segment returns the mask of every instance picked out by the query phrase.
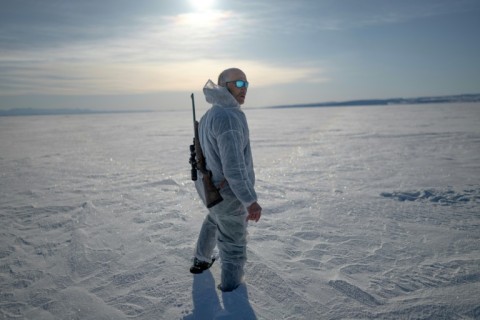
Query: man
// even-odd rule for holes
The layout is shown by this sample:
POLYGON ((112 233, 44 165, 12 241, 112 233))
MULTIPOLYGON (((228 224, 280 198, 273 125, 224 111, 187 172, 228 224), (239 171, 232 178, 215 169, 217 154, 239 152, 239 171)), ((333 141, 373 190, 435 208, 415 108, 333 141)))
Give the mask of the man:
MULTIPOLYGON (((219 76, 217 86, 210 79, 203 89, 206 99, 212 106, 199 121, 199 139, 206 161, 207 169, 211 170, 213 183, 218 187, 224 200, 211 208, 203 223, 198 239, 193 264, 189 271, 195 274, 200 273, 209 268, 213 262, 212 255, 216 244, 218 247, 222 265, 221 283, 218 288, 224 291, 232 291, 242 283, 246 258, 246 230, 248 220, 258 222, 261 216, 262 208, 257 202, 257 196, 254 188, 255 178, 249 138, 249 131, 245 115, 240 107, 245 101, 248 85, 247 78, 242 70, 235 68, 230 68, 222 72, 219 76)), ((200 177, 196 182, 196 188, 204 201, 203 186, 200 177)))

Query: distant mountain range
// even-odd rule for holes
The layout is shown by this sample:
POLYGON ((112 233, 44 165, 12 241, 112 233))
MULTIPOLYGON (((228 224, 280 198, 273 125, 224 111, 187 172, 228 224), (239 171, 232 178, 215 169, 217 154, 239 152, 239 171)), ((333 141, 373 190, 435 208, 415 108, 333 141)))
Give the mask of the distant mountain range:
POLYGON ((148 110, 115 111, 97 110, 85 109, 47 109, 25 108, 15 108, 17 109, 4 110, 0 110, 0 116, 21 116, 44 115, 70 115, 93 114, 99 114, 122 113, 152 112, 148 110))
POLYGON ((463 94, 461 95, 438 96, 430 97, 404 98, 376 99, 354 100, 339 102, 326 102, 305 104, 283 105, 267 107, 268 108, 290 108, 303 107, 301 108, 310 107, 326 107, 349 106, 358 106, 403 105, 417 104, 440 103, 457 103, 480 102, 480 94, 463 94))
MULTIPOLYGON (((438 96, 428 97, 406 98, 374 99, 356 100, 337 102, 325 102, 305 104, 282 105, 265 107, 266 108, 283 108, 328 107, 355 106, 370 106, 393 105, 427 104, 430 103, 457 103, 480 102, 480 94, 464 94, 460 95, 438 96)), ((69 115, 92 114, 125 113, 152 112, 149 110, 110 111, 85 109, 47 109, 25 108, 16 108, 18 109, 0 110, 0 116, 54 115, 69 115)))

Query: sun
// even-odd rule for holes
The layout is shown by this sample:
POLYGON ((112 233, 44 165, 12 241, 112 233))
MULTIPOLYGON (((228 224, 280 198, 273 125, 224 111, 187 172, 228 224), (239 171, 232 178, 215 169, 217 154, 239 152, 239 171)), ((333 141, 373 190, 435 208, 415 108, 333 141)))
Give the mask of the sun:
POLYGON ((185 26, 191 28, 196 31, 203 30, 201 31, 210 30, 218 26, 229 18, 231 17, 231 12, 219 10, 215 8, 216 0, 189 0, 192 8, 191 12, 182 13, 174 16, 174 21, 177 26, 185 26))
POLYGON ((214 4, 215 0, 190 0, 191 5, 198 11, 206 11, 212 8, 214 4))
POLYGON ((200 28, 204 30, 216 27, 231 16, 231 12, 218 10, 215 7, 215 0, 189 0, 193 10, 189 12, 180 14, 175 17, 175 23, 180 26, 186 26, 194 28, 197 30, 200 28))

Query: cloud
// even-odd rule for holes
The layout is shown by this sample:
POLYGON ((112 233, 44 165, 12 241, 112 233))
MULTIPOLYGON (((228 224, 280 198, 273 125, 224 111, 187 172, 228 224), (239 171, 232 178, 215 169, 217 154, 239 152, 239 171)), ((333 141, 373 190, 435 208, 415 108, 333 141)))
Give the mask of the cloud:
POLYGON ((334 1, 298 1, 278 0, 275 6, 265 3, 257 3, 255 8, 251 7, 248 17, 249 24, 255 26, 263 26, 254 30, 271 34, 280 33, 285 34, 310 33, 310 34, 323 31, 340 31, 366 27, 409 22, 409 21, 459 12, 467 12, 478 8, 478 0, 460 0, 456 1, 446 0, 428 0, 424 1, 412 0, 393 1, 375 0, 360 1, 356 0, 334 1))
MULTIPOLYGON (((295 42, 296 38, 309 39, 314 42, 307 47, 313 52, 321 52, 321 37, 316 36, 319 32, 351 29, 403 22, 462 9, 446 0, 420 2, 407 0, 401 4, 374 0, 365 2, 349 1, 344 2, 288 1, 279 1, 279 5, 273 6, 269 2, 242 3, 235 1, 229 4, 217 3, 217 7, 202 11, 176 10, 172 7, 168 10, 147 10, 154 2, 135 7, 131 16, 124 10, 115 9, 111 16, 101 12, 94 13, 87 21, 82 21, 83 13, 95 11, 96 6, 92 1, 82 6, 77 15, 71 7, 63 18, 65 10, 45 16, 60 20, 73 17, 73 23, 69 24, 64 21, 59 24, 60 28, 44 19, 40 21, 38 32, 47 35, 38 41, 31 41, 39 46, 32 50, 25 50, 24 46, 11 49, 0 49, 0 95, 41 93, 60 94, 101 94, 138 93, 191 90, 200 86, 209 78, 216 78, 218 72, 224 68, 235 66, 245 69, 250 81, 257 86, 265 86, 298 82, 321 83, 330 81, 320 65, 326 64, 312 54, 311 60, 297 57, 303 55, 302 48, 289 48, 284 42, 295 42)), ((39 34, 34 31, 28 35, 26 25, 24 30, 26 43, 39 34)), ((43 13, 51 11, 52 6, 43 8, 43 13)), ((469 4, 471 0, 459 0, 461 4, 469 4)))
POLYGON ((212 60, 201 59, 197 60, 162 63, 119 63, 97 64, 92 62, 76 63, 50 63, 36 64, 20 68, 3 69, 0 90, 0 95, 41 94, 76 95, 127 94, 134 94, 167 91, 189 91, 199 89, 210 78, 215 81, 218 74, 224 69, 234 66, 242 68, 246 73, 249 81, 257 87, 289 83, 299 81, 318 82, 327 81, 321 77, 321 71, 308 67, 281 67, 251 60, 212 60), (13 82, 5 81, 9 79, 17 79, 13 82))
MULTIPOLYGON (((227 50, 231 42, 240 42, 250 29, 246 27, 249 21, 243 13, 213 9, 200 12, 184 12, 166 15, 144 13, 128 20, 131 24, 128 29, 112 22, 103 22, 99 26, 111 26, 105 29, 99 28, 97 24, 75 23, 51 33, 50 38, 35 42, 34 50, 26 50, 23 45, 7 46, 0 50, 0 95, 43 94, 66 95, 131 94, 167 91, 191 90, 202 86, 208 78, 216 79, 218 73, 225 68, 237 66, 245 70, 250 80, 257 86, 281 84, 299 81, 322 82, 327 80, 321 76, 321 70, 307 66, 281 65, 272 61, 259 60, 243 52, 234 52, 227 50), (105 36, 112 30, 111 36, 105 36)), ((42 20, 41 27, 43 31, 51 30, 52 25, 42 20)), ((27 43, 35 34, 24 35, 24 39, 27 43)), ((245 47, 245 52, 251 50, 245 47)))

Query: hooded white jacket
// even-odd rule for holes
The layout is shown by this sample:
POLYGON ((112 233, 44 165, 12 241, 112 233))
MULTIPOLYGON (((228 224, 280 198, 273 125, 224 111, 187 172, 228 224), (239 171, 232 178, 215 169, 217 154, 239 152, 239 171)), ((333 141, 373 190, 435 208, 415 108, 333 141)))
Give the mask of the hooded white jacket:
MULTIPOLYGON (((221 190, 222 194, 233 193, 246 208, 258 200, 254 189, 255 179, 249 136, 249 130, 245 115, 235 99, 225 87, 220 87, 209 80, 203 89, 206 99, 212 106, 199 121, 199 139, 206 161, 207 169, 212 171, 213 183, 218 187, 226 178, 226 182, 221 190)), ((196 182, 197 191, 204 201, 203 185, 200 178, 196 182)))

